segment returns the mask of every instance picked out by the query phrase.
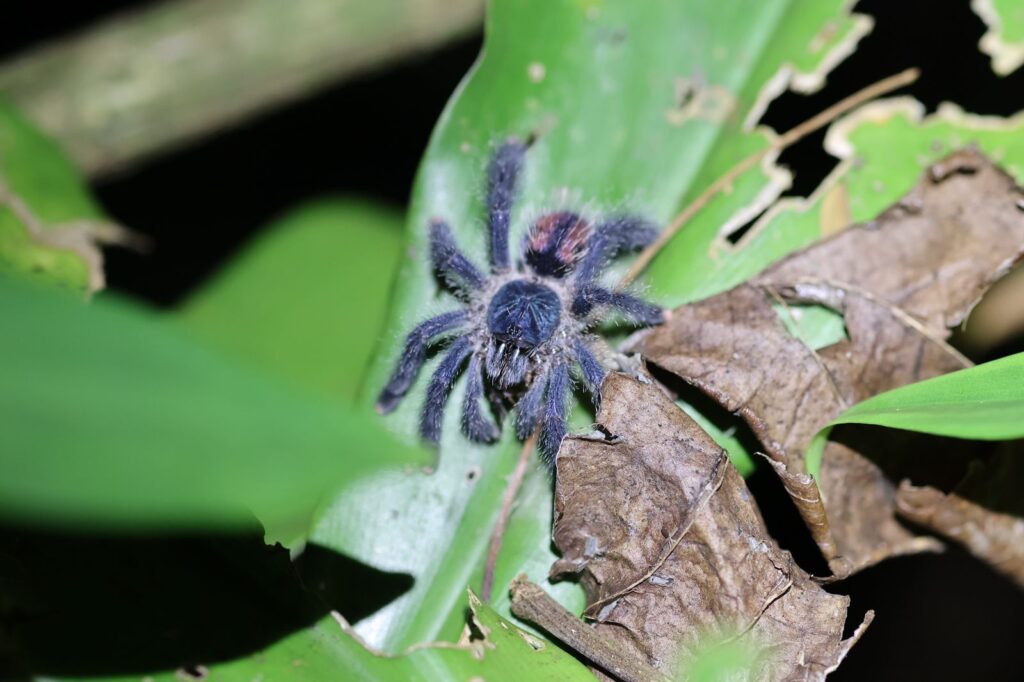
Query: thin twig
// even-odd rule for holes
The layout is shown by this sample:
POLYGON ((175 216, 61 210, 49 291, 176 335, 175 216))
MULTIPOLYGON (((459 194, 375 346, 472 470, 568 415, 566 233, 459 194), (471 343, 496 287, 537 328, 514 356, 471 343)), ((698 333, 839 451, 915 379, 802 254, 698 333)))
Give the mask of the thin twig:
POLYGON ((595 665, 623 682, 667 682, 668 678, 635 654, 624 649, 618 643, 606 638, 571 613, 549 595, 539 586, 520 575, 510 586, 511 610, 516 616, 536 625, 595 665))
POLYGON ((517 464, 507 485, 497 521, 491 535, 483 579, 481 594, 482 599, 485 603, 490 601, 493 589, 494 574, 505 531, 516 496, 524 478, 528 463, 538 437, 538 432, 534 432, 525 442, 521 451, 517 464))
POLYGON ((689 221, 719 193, 733 184, 738 177, 749 170, 767 156, 782 150, 837 119, 844 114, 866 102, 913 82, 919 77, 919 69, 910 68, 873 84, 843 99, 783 134, 771 145, 741 160, 709 186, 678 214, 675 218, 637 258, 620 283, 620 287, 628 285, 646 268, 657 254, 679 231, 689 221))

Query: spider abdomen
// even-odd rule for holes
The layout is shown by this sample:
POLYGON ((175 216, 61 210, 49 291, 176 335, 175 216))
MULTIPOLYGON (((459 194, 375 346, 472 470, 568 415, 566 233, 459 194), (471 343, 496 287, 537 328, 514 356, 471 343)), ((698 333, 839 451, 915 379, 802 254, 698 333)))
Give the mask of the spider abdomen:
POLYGON ((503 285, 492 299, 487 312, 487 323, 491 335, 500 342, 512 345, 525 350, 531 350, 551 339, 559 325, 561 314, 561 302, 557 294, 550 288, 539 283, 526 280, 514 280, 503 285))

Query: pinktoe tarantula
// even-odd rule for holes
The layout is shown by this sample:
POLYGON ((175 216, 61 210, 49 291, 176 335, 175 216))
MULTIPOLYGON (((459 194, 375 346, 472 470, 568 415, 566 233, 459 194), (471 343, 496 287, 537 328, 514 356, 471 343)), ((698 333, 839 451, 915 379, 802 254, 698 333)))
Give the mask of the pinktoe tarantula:
POLYGON ((488 171, 487 202, 491 258, 490 273, 486 275, 459 250, 445 221, 434 219, 430 231, 431 263, 466 307, 425 320, 411 331, 393 375, 376 402, 380 413, 391 412, 410 389, 434 338, 454 337, 430 381, 420 423, 421 437, 437 444, 448 392, 468 359, 467 382, 462 410, 462 431, 474 442, 494 442, 501 432, 482 406, 486 385, 516 400, 516 432, 523 440, 541 426, 540 453, 551 462, 566 431, 567 402, 571 387, 570 368, 576 364, 586 389, 597 405, 600 387, 606 371, 589 346, 597 339, 588 333, 609 309, 616 309, 637 324, 650 325, 662 322, 662 310, 631 295, 602 286, 598 279, 603 269, 618 253, 643 247, 656 236, 655 226, 641 219, 624 215, 592 225, 576 213, 561 211, 540 216, 523 242, 520 258, 513 264, 509 254, 509 220, 526 146, 514 139, 497 148, 488 171))

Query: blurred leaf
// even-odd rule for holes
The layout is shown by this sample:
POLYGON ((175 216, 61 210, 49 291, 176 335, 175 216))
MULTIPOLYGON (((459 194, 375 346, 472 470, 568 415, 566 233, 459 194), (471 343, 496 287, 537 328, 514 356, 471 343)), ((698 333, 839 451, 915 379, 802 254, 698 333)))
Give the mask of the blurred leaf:
POLYGON ((4 515, 71 524, 117 526, 237 526, 252 522, 250 511, 265 519, 287 519, 352 476, 370 470, 419 461, 415 451, 398 445, 368 416, 307 392, 290 389, 234 365, 183 338, 153 314, 115 300, 98 301, 88 306, 7 279, 0 279, 0 308, 9 322, 0 338, 0 431, 5 435, 0 456, 0 509, 4 515))
MULTIPOLYGON (((770 99, 793 81, 803 90, 814 89, 870 25, 865 17, 850 17, 845 0, 702 3, 667 0, 645 3, 562 0, 505 0, 491 5, 482 57, 441 118, 421 167, 410 216, 411 250, 400 275, 391 328, 394 340, 370 373, 369 393, 383 384, 397 354, 401 337, 420 319, 455 303, 440 291, 427 261, 425 237, 430 217, 449 219, 460 242, 477 262, 485 263, 487 237, 483 228, 483 172, 494 144, 510 136, 538 136, 528 155, 520 198, 513 213, 513 245, 541 210, 560 206, 579 207, 592 214, 632 211, 666 223, 682 204, 742 157, 770 143, 768 133, 746 134, 770 99)), ((341 495, 310 539, 386 570, 409 572, 417 578, 414 589, 357 627, 376 646, 395 651, 420 641, 455 635, 464 623, 462 596, 466 585, 478 585, 501 495, 520 449, 508 427, 501 443, 488 448, 469 444, 459 433, 457 409, 448 413, 436 472, 428 476, 380 475, 341 495)), ((541 466, 534 464, 513 516, 497 568, 493 603, 507 614, 506 583, 521 570, 541 583, 554 556, 550 548, 551 484, 541 466)), ((657 262, 664 276, 651 279, 657 299, 666 304, 694 295, 721 255, 688 245, 668 251, 657 262)), ((709 222, 715 235, 730 218, 737 226, 765 206, 789 183, 785 172, 772 168, 770 181, 760 170, 740 180, 709 222)), ((413 442, 424 388, 421 382, 387 422, 413 442)), ((573 583, 553 586, 556 598, 578 611, 583 596, 573 583)))
POLYGON ((176 318, 203 340, 287 380, 353 400, 381 337, 389 291, 398 265, 402 239, 402 215, 389 209, 353 199, 320 200, 291 212, 274 223, 208 284, 197 292, 177 311, 176 318))
MULTIPOLYGON (((470 594, 469 605, 478 634, 484 638, 456 643, 442 642, 422 644, 399 655, 391 656, 367 648, 353 637, 348 624, 328 616, 310 628, 278 642, 269 649, 231 662, 210 666, 210 679, 223 680, 332 680, 379 682, 461 682, 474 679, 492 682, 518 682, 522 680, 586 681, 595 679, 587 668, 557 647, 521 630, 470 594)), ((174 680, 179 678, 169 673, 152 679, 174 680)))
POLYGON ((748 643, 737 638, 717 640, 709 637, 702 645, 690 664, 677 678, 681 681, 692 682, 728 682, 732 680, 750 679, 756 670, 757 656, 748 643))
POLYGON ((992 68, 999 75, 1008 75, 1024 64, 1024 4, 1017 0, 972 0, 972 7, 988 26, 988 30, 982 37, 979 44, 980 49, 992 57, 992 68))
POLYGON ((0 99, 0 271, 26 273, 76 289, 86 290, 89 284, 89 268, 81 253, 40 241, 12 211, 3 197, 5 190, 15 195, 42 223, 47 230, 76 221, 102 219, 102 215, 75 169, 55 144, 38 132, 5 102, 0 99))
POLYGON ((814 445, 808 454, 808 470, 816 474, 820 465, 823 445, 832 427, 841 424, 868 424, 958 438, 981 440, 1006 440, 1024 438, 1024 352, 970 368, 909 385, 880 394, 853 406, 835 419, 815 437, 814 445))

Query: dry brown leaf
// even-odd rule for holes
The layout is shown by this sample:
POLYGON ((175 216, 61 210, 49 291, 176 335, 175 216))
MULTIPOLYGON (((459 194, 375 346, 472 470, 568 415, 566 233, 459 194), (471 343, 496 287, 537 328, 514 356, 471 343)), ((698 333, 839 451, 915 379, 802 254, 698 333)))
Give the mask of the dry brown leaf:
POLYGON ((853 227, 787 258, 744 285, 714 297, 675 309, 668 323, 636 338, 631 348, 709 394, 728 409, 741 415, 760 439, 834 573, 842 576, 891 555, 939 548, 935 540, 915 537, 895 520, 895 489, 888 477, 859 450, 845 443, 829 442, 821 468, 819 497, 804 472, 805 450, 814 434, 846 407, 877 393, 967 366, 969 362, 943 342, 950 326, 961 322, 987 288, 1024 254, 1024 213, 1018 208, 1021 192, 1012 179, 974 150, 964 150, 935 165, 910 194, 874 221, 853 227), (815 352, 786 330, 771 302, 822 304, 843 314, 849 338, 815 352))
POLYGON ((749 284, 674 311, 669 323, 642 339, 639 349, 649 359, 690 382, 745 419, 764 446, 834 573, 841 576, 890 555, 939 547, 933 540, 916 538, 894 519, 893 488, 880 469, 843 444, 829 443, 820 483, 826 507, 804 470, 805 450, 813 435, 849 405, 884 390, 963 367, 967 362, 940 340, 922 333, 915 321, 860 292, 841 289, 827 283, 810 281, 769 291, 749 284), (771 305, 775 298, 791 302, 824 304, 843 312, 850 338, 816 353, 790 334, 771 305))
POLYGON ((842 637, 849 598, 824 592, 769 535, 749 491, 722 449, 649 379, 612 374, 604 382, 598 422, 604 437, 567 437, 557 457, 554 541, 564 557, 552 567, 552 574, 578 573, 588 596, 587 614, 603 636, 620 642, 669 675, 681 668, 710 640, 741 638, 756 654, 749 680, 822 679, 840 663, 864 627, 846 641, 842 637))
POLYGON ((915 487, 905 480, 901 483, 896 496, 897 511, 907 519, 963 544, 971 553, 1008 577, 1024 589, 1024 511, 1019 492, 1024 473, 1021 453, 1008 444, 986 464, 975 462, 966 478, 954 492, 947 494, 931 486, 915 487))
POLYGON ((822 279, 866 291, 911 315, 943 339, 951 328, 962 322, 991 285, 1007 273, 1024 255, 1024 212, 1020 205, 1024 192, 1011 177, 976 150, 968 147, 933 165, 911 192, 872 221, 850 228, 780 261, 755 279, 756 283, 795 282, 807 278, 822 279))

